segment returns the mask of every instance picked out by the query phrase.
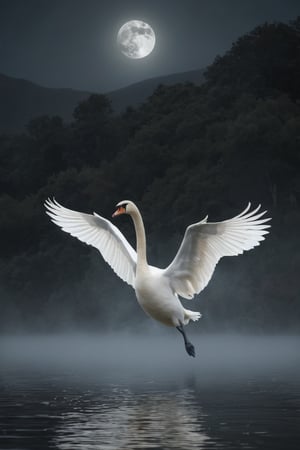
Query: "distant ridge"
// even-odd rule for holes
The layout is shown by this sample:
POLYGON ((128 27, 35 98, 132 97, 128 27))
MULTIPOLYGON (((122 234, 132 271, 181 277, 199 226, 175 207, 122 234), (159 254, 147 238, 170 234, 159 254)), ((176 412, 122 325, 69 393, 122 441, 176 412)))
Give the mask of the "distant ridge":
POLYGON ((43 115, 58 115, 67 121, 71 119, 73 110, 78 103, 89 95, 89 92, 79 91, 68 89, 56 89, 43 87, 29 81, 23 79, 19 79, 0 74, 0 132, 10 132, 22 130, 24 127, 32 118, 43 115))
POLYGON ((196 70, 152 78, 148 79, 108 93, 108 97, 111 99, 113 107, 117 111, 121 111, 130 105, 135 106, 146 100, 153 92, 159 84, 170 85, 187 82, 191 82, 197 85, 202 84, 204 80, 204 69, 199 70, 196 70))
MULTIPOLYGON (((43 115, 58 115, 68 122, 72 119, 72 113, 79 102, 87 98, 92 92, 72 90, 67 88, 57 89, 44 87, 23 79, 19 79, 0 74, 0 132, 11 132, 22 131, 28 122, 34 118, 43 115)), ((149 79, 105 94, 111 99, 113 108, 117 112, 124 110, 130 105, 135 106, 144 101, 150 96, 159 84, 163 84, 170 85, 185 82, 192 82, 196 84, 201 84, 203 80, 203 70, 196 70, 188 72, 178 73, 149 79)))

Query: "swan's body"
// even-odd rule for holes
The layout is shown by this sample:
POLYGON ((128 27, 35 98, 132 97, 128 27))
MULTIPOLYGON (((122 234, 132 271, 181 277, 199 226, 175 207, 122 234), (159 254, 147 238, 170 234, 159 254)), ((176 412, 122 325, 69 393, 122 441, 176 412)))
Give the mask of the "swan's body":
POLYGON ((249 213, 250 205, 240 214, 232 219, 215 223, 208 223, 206 218, 199 222, 188 227, 181 245, 172 263, 165 269, 161 269, 148 265, 146 251, 146 242, 144 226, 140 212, 134 203, 130 201, 123 201, 118 204, 114 216, 126 213, 131 216, 135 227, 137 244, 137 252, 133 249, 121 232, 111 222, 95 213, 91 215, 70 210, 61 206, 58 202, 48 199, 45 204, 47 211, 53 222, 67 232, 84 242, 97 248, 116 274, 135 289, 137 299, 141 307, 148 315, 166 325, 176 327, 183 335, 187 351, 191 356, 195 356, 194 347, 187 339, 183 327, 191 320, 198 320, 201 316, 200 312, 191 311, 184 308, 177 295, 190 299, 205 288, 209 281, 219 260, 223 256, 237 255, 258 245, 263 240, 269 226, 264 223, 271 219, 261 219, 265 212, 257 213, 260 206, 249 213))
POLYGON ((190 319, 197 320, 201 317, 200 313, 191 311, 184 309, 178 297, 173 291, 170 285, 169 279, 164 275, 164 270, 156 268, 157 267, 148 266, 148 268, 140 273, 137 274, 135 287, 137 299, 141 307, 148 315, 166 325, 171 326, 180 326, 180 324, 186 325, 190 319))

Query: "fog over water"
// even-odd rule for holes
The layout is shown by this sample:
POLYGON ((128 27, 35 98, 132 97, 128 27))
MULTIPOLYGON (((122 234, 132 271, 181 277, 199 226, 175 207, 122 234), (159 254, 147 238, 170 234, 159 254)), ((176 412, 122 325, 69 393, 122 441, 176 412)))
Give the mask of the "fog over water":
POLYGON ((112 334, 100 335, 96 334, 60 335, 2 336, 0 345, 1 365, 1 371, 10 369, 26 371, 39 370, 70 370, 85 373, 86 377, 100 374, 103 382, 106 376, 110 379, 125 376, 131 377, 134 383, 140 375, 144 375, 148 378, 159 376, 176 379, 180 376, 191 375, 202 378, 208 377, 221 378, 236 376, 247 376, 251 373, 255 374, 272 373, 299 369, 300 361, 299 351, 300 345, 300 337, 286 336, 201 335, 189 335, 196 349, 196 359, 191 358, 186 354, 181 336, 175 329, 168 334, 154 335, 128 334, 112 334))

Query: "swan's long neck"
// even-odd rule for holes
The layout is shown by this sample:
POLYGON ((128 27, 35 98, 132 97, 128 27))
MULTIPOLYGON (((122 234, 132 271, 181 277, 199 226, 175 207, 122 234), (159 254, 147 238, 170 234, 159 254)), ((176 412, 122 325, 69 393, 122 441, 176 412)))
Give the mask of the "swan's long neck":
POLYGON ((138 209, 137 208, 129 215, 131 215, 134 225, 136 234, 137 256, 137 266, 139 269, 148 267, 146 251, 146 243, 145 230, 143 220, 141 215, 138 209))

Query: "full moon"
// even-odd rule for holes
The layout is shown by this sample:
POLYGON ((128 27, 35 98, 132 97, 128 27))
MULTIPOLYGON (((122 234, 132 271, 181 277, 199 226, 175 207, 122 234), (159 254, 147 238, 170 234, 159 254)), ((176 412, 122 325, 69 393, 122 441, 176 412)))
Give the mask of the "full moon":
POLYGON ((130 58, 135 59, 139 59, 145 57, 151 53, 155 45, 155 34, 151 26, 144 22, 139 20, 131 20, 123 25, 120 29, 117 36, 117 41, 123 54, 130 58))

